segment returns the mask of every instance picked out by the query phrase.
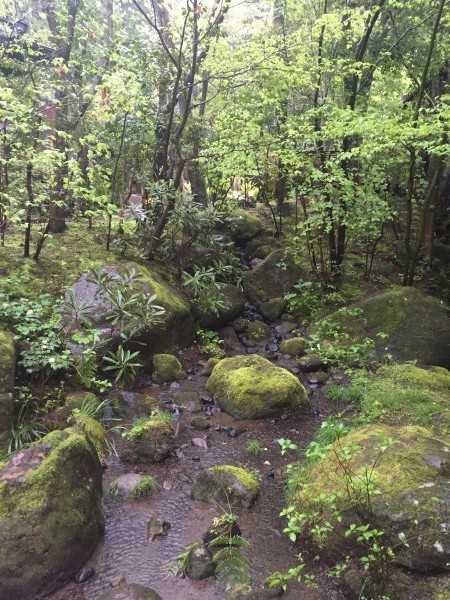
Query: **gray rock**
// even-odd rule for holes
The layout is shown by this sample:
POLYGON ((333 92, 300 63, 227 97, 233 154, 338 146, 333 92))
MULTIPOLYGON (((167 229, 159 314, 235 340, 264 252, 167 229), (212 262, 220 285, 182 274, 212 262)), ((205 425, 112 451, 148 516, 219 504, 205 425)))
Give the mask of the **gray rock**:
POLYGON ((186 560, 185 572, 187 577, 194 580, 201 580, 213 575, 215 570, 213 562, 213 554, 205 545, 199 545, 194 547, 190 550, 186 560))
POLYGON ((198 393, 194 391, 188 391, 184 392, 177 392, 173 393, 173 398, 175 403, 177 407, 184 411, 193 413, 197 413, 202 411, 203 406, 200 400, 198 393))

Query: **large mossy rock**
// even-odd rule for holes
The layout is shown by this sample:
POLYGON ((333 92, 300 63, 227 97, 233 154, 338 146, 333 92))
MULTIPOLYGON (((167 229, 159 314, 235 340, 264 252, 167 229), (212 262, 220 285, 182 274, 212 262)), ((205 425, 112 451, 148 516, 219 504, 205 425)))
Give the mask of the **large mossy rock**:
POLYGON ((359 316, 346 317, 338 312, 328 316, 328 320, 340 323, 352 341, 369 337, 376 342, 377 351, 381 357, 387 353, 392 354, 395 359, 401 361, 417 360, 419 363, 450 368, 450 307, 443 302, 411 287, 397 287, 389 291, 378 294, 361 302, 357 306, 362 310, 359 316), (386 339, 380 339, 379 333, 387 334, 386 339))
POLYGON ((260 486, 258 478, 252 473, 242 468, 228 465, 219 465, 205 470, 200 473, 195 481, 191 491, 191 495, 193 499, 213 504, 218 503, 235 507, 239 507, 250 508, 259 494, 260 486))
POLYGON ((276 415, 289 411, 294 411, 304 408, 308 405, 306 391, 297 378, 286 370, 275 366, 269 361, 260 356, 254 355, 241 355, 221 360, 214 368, 206 386, 208 392, 214 395, 222 409, 236 418, 241 419, 263 418, 276 415))
POLYGON ((150 588, 138 584, 132 583, 130 584, 124 584, 116 588, 111 589, 103 593, 99 598, 99 600, 162 600, 161 596, 156 592, 150 588))
POLYGON ((104 518, 101 499, 102 483, 102 468, 95 449, 82 433, 75 428, 62 431, 54 431, 30 447, 14 454, 0 469, 0 597, 10 600, 37 599, 43 597, 71 578, 89 557, 103 532, 104 518))
POLYGON ((246 210, 236 210, 224 219, 224 227, 229 234, 231 239, 238 244, 242 244, 255 237, 262 229, 263 224, 260 218, 253 212, 246 210))
POLYGON ((273 252, 253 269, 245 274, 243 283, 245 292, 249 299, 257 308, 265 318, 272 320, 276 319, 282 314, 285 309, 284 294, 292 289, 293 285, 306 275, 304 272, 294 261, 291 255, 287 254, 281 250, 277 250, 273 252))
POLYGON ((218 307, 216 312, 210 311, 200 311, 194 307, 194 311, 197 315, 200 326, 209 329, 218 329, 224 326, 243 313, 245 302, 245 296, 241 289, 231 284, 221 284, 219 292, 221 296, 221 300, 225 305, 218 307))
POLYGON ((155 419, 150 419, 147 421, 136 425, 127 432, 124 437, 124 444, 119 450, 119 454, 122 461, 129 463, 152 463, 159 462, 168 456, 174 449, 174 432, 172 427, 169 423, 155 419))
POLYGON ((12 334, 4 330, 0 330, 0 448, 4 447, 8 437, 11 433, 13 413, 13 397, 16 357, 14 338, 12 334))
MULTIPOLYGON (((168 351, 189 345, 193 341, 194 329, 194 321, 189 305, 176 290, 154 273, 145 267, 136 263, 125 263, 121 265, 105 267, 102 271, 115 278, 122 278, 124 273, 133 269, 142 277, 141 289, 148 296, 156 295, 155 303, 165 309, 165 313, 161 318, 162 322, 149 328, 139 327, 132 336, 132 340, 145 345, 151 353, 168 351)), ((105 340, 111 337, 111 327, 105 320, 105 315, 110 309, 109 303, 104 299, 98 296, 98 286, 88 280, 88 273, 80 277, 70 288, 78 301, 88 300, 92 306, 87 314, 101 331, 101 339, 105 340)), ((118 344, 120 340, 119 330, 115 327, 112 333, 113 339, 118 344)), ((80 354, 84 347, 74 347, 73 351, 80 354)))
POLYGON ((426 428, 414 426, 393 426, 376 424, 359 427, 336 442, 328 453, 311 467, 307 477, 307 485, 303 485, 293 496, 293 503, 300 512, 311 509, 316 510, 335 527, 326 539, 327 547, 348 551, 358 552, 355 536, 345 537, 345 532, 351 524, 370 524, 377 529, 384 531, 383 543, 388 543, 395 551, 397 564, 423 572, 439 569, 448 569, 450 558, 450 481, 450 438, 438 436, 426 428), (336 520, 324 498, 333 498, 333 504, 342 517, 341 521, 336 520), (367 504, 367 489, 373 490, 367 504))

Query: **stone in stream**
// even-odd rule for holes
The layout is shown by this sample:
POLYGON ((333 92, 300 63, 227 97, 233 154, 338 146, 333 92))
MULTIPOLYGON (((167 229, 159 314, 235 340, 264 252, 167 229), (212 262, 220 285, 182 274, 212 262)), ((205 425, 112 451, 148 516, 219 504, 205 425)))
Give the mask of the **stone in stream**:
POLYGON ((137 426, 136 425, 126 432, 123 445, 119 450, 119 455, 122 461, 134 464, 139 463, 152 463, 159 462, 168 456, 175 449, 174 436, 174 431, 170 423, 153 419, 149 420, 137 426))
POLYGON ((0 328, 0 451, 3 444, 7 444, 8 437, 11 433, 13 414, 13 398, 16 356, 14 340, 14 335, 0 328))
POLYGON ((260 485, 258 478, 252 473, 242 468, 228 465, 219 465, 202 471, 197 477, 191 491, 191 495, 193 499, 203 501, 211 504, 220 503, 228 504, 231 506, 240 506, 249 509, 259 495, 260 485))
POLYGON ((170 382, 186 378, 186 376, 179 361, 175 356, 168 354, 155 354, 153 357, 153 368, 154 368, 152 376, 153 381, 158 384, 170 382))
POLYGON ((205 430, 210 428, 210 424, 208 420, 205 416, 201 415, 197 415, 193 417, 192 417, 190 421, 190 424, 196 429, 201 430, 205 430))
POLYGON ((153 515, 147 523, 147 540, 152 542, 158 537, 164 537, 168 535, 171 528, 171 524, 164 520, 160 519, 153 515))
POLYGON ((301 337, 293 337, 293 338, 285 340, 281 342, 279 348, 281 353, 286 354, 290 356, 300 356, 304 355, 308 346, 308 341, 301 337))
POLYGON ((305 389, 296 377, 283 368, 277 367, 267 360, 255 354, 245 356, 237 356, 221 360, 215 367, 206 385, 208 392, 215 396, 218 403, 223 410, 238 419, 245 419, 262 418, 279 415, 288 411, 297 411, 308 406, 307 395, 305 389))
POLYGON ((267 324, 262 321, 254 321, 248 326, 246 334, 248 339, 254 342, 259 343, 270 339, 272 333, 270 328, 267 324))
POLYGON ((95 576, 95 571, 93 568, 89 567, 82 567, 75 575, 75 581, 77 584, 81 584, 86 582, 95 576))
POLYGON ((298 360, 296 364, 300 371, 304 373, 308 373, 318 371, 324 369, 325 365, 324 361, 317 355, 311 354, 312 355, 307 355, 298 360))
POLYGON ((115 588, 108 590, 99 597, 98 600, 163 600, 159 594, 150 588, 134 583, 126 584, 126 583, 115 588))
POLYGON ((186 559, 185 573, 188 578, 195 580, 201 580, 213 575, 215 570, 215 566, 213 562, 213 554, 208 547, 199 543, 190 549, 186 559))
POLYGON ((177 407, 184 411, 187 411, 193 413, 198 413, 202 411, 203 406, 198 393, 194 391, 183 391, 173 393, 173 400, 177 407))
POLYGON ((102 467, 94 447, 77 427, 63 430, 54 431, 29 447, 14 454, 4 465, 0 472, 0 598, 11 600, 22 600, 26 598, 40 598, 47 595, 72 578, 90 556, 101 536, 104 528, 104 517, 101 498, 102 488, 102 467))
POLYGON ((109 486, 110 490, 114 492, 117 495, 124 498, 132 497, 135 490, 137 486, 141 483, 143 479, 143 475, 135 473, 126 473, 113 480, 109 486))

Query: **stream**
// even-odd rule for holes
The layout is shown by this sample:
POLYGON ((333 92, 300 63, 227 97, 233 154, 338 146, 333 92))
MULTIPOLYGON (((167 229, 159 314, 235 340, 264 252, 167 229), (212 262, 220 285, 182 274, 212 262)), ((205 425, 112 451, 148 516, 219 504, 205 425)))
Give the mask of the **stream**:
MULTIPOLYGON (((319 388, 310 387, 310 409, 307 414, 270 419, 237 421, 209 402, 205 390, 206 376, 201 375, 202 366, 198 352, 195 347, 185 352, 181 359, 184 367, 190 374, 186 380, 157 386, 148 380, 141 381, 133 391, 153 396, 166 411, 173 408, 173 391, 196 392, 206 401, 203 414, 208 416, 210 429, 206 431, 195 430, 190 423, 193 414, 181 411, 176 417, 176 453, 161 463, 135 466, 122 464, 114 455, 108 459, 104 473, 104 490, 118 476, 128 472, 154 475, 159 489, 147 498, 124 502, 111 501, 105 496, 106 529, 103 539, 85 566, 93 568, 96 574, 84 584, 71 583, 50 596, 51 600, 97 600, 118 577, 124 577, 127 583, 139 583, 155 590, 166 600, 222 600, 228 596, 211 577, 201 581, 195 581, 168 573, 167 566, 186 546, 198 540, 209 527, 213 518, 229 511, 229 507, 211 505, 190 499, 191 486, 199 472, 211 466, 222 464, 239 465, 259 472, 261 480, 261 494, 252 509, 234 509, 244 538, 252 544, 247 554, 251 561, 252 585, 261 588, 267 576, 276 571, 285 571, 296 564, 296 555, 301 552, 314 571, 319 585, 318 589, 312 590, 296 582, 291 583, 283 597, 287 600, 338 600, 344 597, 335 583, 324 575, 325 565, 315 565, 312 550, 293 545, 282 532, 286 521, 278 515, 284 506, 284 489, 281 470, 295 455, 281 457, 278 438, 289 438, 304 449, 321 423, 336 407, 330 406, 319 388), (172 524, 168 536, 156 538, 153 542, 147 540, 147 523, 153 515, 172 524), (258 440, 263 449, 258 456, 249 454, 245 447, 248 440, 258 440), (191 442, 195 438, 205 438, 208 449, 198 447, 191 442)), ((290 359, 280 356, 276 364, 287 367, 290 359)), ((116 434, 116 444, 121 444, 121 436, 116 434)), ((308 390, 307 378, 300 377, 308 390)))

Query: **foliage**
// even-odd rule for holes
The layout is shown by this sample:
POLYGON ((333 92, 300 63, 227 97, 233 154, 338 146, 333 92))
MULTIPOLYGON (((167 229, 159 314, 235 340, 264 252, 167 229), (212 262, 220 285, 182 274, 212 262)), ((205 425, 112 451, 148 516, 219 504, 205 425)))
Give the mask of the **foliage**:
POLYGON ((67 370, 71 365, 71 352, 65 348, 60 321, 60 317, 54 309, 55 302, 49 294, 43 294, 37 299, 32 301, 24 298, 13 300, 1 293, 0 298, 0 317, 6 318, 21 345, 19 364, 23 366, 27 373, 34 374, 44 370, 47 374, 60 370, 67 370))
POLYGON ((246 441, 245 449, 248 454, 256 456, 260 455, 260 454, 262 450, 263 449, 261 444, 258 440, 254 439, 253 439, 246 441))
POLYGON ((220 359, 226 356, 224 351, 222 347, 223 345, 223 341, 217 332, 211 330, 201 329, 197 329, 196 336, 200 344, 202 354, 209 358, 216 358, 220 359))
POLYGON ((128 387, 138 370, 143 364, 136 360, 140 353, 137 351, 132 352, 129 350, 124 349, 123 345, 120 344, 116 352, 109 351, 106 356, 103 357, 103 360, 109 363, 104 369, 106 371, 112 371, 115 375, 115 384, 119 383, 125 387, 128 387))

